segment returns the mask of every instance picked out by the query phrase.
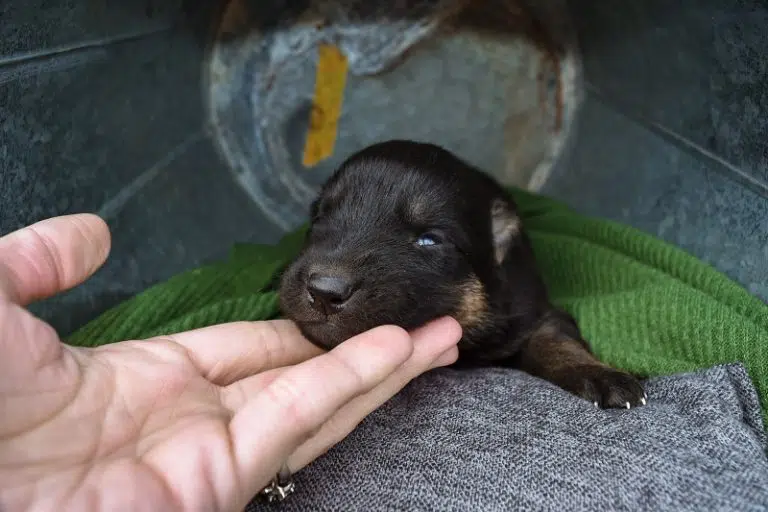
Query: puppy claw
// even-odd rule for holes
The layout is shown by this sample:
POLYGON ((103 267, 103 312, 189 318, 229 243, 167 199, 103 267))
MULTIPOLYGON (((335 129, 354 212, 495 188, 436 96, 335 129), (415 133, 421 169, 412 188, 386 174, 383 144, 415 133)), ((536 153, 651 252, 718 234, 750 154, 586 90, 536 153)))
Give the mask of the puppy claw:
POLYGON ((645 394, 644 397, 641 398, 640 401, 642 405, 646 405, 647 403, 647 397, 645 394))
POLYGON ((600 365, 585 365, 565 369, 553 378, 554 383, 576 395, 587 400, 599 408, 616 408, 629 409, 643 405, 647 403, 641 383, 633 376, 625 372, 600 365))

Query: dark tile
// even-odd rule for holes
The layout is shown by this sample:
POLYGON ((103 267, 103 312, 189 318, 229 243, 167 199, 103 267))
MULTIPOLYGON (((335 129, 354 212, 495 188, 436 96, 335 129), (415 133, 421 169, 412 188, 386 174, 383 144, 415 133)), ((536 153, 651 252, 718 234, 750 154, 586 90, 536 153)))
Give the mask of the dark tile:
POLYGON ((107 2, 97 2, 86 0, 70 0, 53 2, 45 0, 4 0, 0 5, 0 62, 10 57, 17 57, 22 54, 43 52, 62 47, 69 47, 95 41, 112 39, 127 35, 154 30, 171 24, 180 12, 182 0, 123 0, 107 2))
POLYGON ((620 7, 612 0, 573 0, 570 6, 580 37, 587 80, 605 95, 624 103, 626 107, 739 167, 768 187, 768 29, 768 3, 761 0, 702 0, 694 2, 671 2, 663 0, 647 0, 622 3, 620 7))
POLYGON ((64 336, 104 310, 162 280, 215 259, 224 258, 235 242, 275 243, 282 234, 263 216, 258 208, 235 182, 230 171, 207 139, 197 138, 195 143, 185 152, 160 170, 157 176, 134 195, 109 222, 112 235, 112 252, 105 266, 81 287, 53 299, 34 305, 33 310, 50 321, 64 336))
POLYGON ((113 45, 77 54, 82 61, 75 67, 60 71, 30 70, 0 85, 0 234, 49 216, 79 211, 94 211, 166 154, 199 129, 203 121, 202 103, 199 78, 203 50, 188 35, 167 32, 141 40, 113 45))
POLYGON ((575 130, 572 150, 545 188, 544 193, 563 200, 581 212, 626 223, 657 236, 682 248, 713 265, 763 299, 768 301, 768 200, 733 181, 708 163, 699 160, 588 96, 575 130))

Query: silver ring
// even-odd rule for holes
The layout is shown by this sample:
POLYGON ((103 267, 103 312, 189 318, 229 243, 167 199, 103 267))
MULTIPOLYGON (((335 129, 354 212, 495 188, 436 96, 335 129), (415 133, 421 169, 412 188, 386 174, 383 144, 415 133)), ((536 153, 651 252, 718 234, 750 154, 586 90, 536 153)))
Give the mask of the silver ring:
POLYGON ((280 502, 284 500, 295 491, 295 484, 287 464, 283 464, 280 470, 266 487, 260 492, 260 496, 269 503, 276 502, 280 502))

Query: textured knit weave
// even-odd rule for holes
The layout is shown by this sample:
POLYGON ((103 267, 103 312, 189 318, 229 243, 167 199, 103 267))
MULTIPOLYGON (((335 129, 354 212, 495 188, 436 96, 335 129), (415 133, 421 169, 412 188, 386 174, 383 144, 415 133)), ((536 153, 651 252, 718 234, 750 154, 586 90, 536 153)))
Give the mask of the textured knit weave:
MULTIPOLYGON (((579 215, 557 201, 512 188, 532 240, 539 264, 554 301, 574 314, 599 357, 607 363, 649 376, 683 372, 736 361, 744 363, 757 387, 765 412, 768 401, 768 306, 712 267, 676 248, 627 226, 579 215)), ((296 231, 276 246, 237 246, 230 260, 191 271, 154 287, 97 318, 67 339, 72 344, 91 345, 180 331, 228 321, 269 319, 277 316, 277 298, 272 286, 274 273, 294 256, 302 240, 303 230, 296 231)))
MULTIPOLYGON (((376 511, 495 512, 522 511, 763 511, 768 510, 768 461, 756 393, 742 365, 727 365, 695 373, 655 378, 647 382, 648 406, 630 410, 598 410, 590 403, 572 396, 543 381, 513 370, 485 370, 465 372, 443 369, 423 375, 362 422, 350 436, 296 475, 296 493, 277 509, 300 512, 376 511)), ((254 499, 247 512, 269 511, 276 508, 254 499)))

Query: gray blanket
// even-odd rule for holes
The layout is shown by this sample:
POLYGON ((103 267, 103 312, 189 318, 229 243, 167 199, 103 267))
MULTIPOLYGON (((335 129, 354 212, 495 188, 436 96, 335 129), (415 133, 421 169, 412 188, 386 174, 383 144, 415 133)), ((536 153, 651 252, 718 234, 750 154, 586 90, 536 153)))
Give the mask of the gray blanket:
POLYGON ((268 505, 254 502, 248 507, 249 512, 261 510, 320 511, 433 510, 437 511, 658 510, 739 510, 768 510, 768 456, 757 394, 742 365, 726 365, 695 373, 648 380, 649 405, 631 410, 598 410, 590 403, 568 395, 548 383, 513 370, 489 369, 473 371, 437 370, 419 378, 362 423, 348 438, 296 475, 296 492, 281 504, 268 505))

